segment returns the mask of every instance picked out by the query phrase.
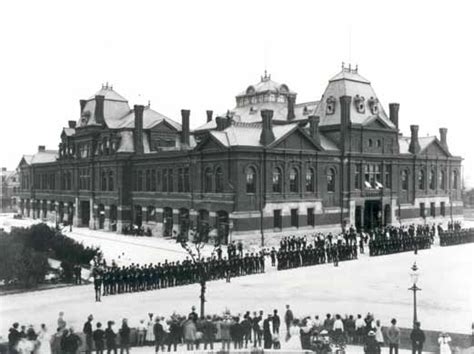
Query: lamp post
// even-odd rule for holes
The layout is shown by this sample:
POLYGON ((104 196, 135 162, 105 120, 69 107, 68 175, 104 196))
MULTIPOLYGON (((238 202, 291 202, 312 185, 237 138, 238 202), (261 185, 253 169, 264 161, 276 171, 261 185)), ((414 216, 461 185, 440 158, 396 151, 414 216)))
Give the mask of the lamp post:
POLYGON ((412 267, 411 266, 412 273, 410 273, 411 280, 413 284, 408 290, 414 291, 413 292, 413 302, 414 300, 413 309, 413 323, 414 325, 417 321, 417 305, 416 292, 421 290, 421 288, 418 288, 417 285, 416 286, 419 276, 418 272, 418 267, 415 261, 412 267))

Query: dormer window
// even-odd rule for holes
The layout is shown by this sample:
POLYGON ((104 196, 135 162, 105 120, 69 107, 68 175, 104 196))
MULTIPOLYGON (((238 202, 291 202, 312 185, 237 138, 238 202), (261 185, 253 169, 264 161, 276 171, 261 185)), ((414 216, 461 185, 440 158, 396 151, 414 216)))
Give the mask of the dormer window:
POLYGON ((375 115, 379 113, 378 99, 373 97, 371 97, 368 101, 369 107, 372 114, 375 115))
POLYGON ((336 99, 332 96, 331 96, 327 98, 326 103, 326 113, 327 115, 331 115, 335 113, 335 109, 336 99))
POLYGON ((357 111, 359 113, 365 113, 365 98, 362 96, 356 95, 354 99, 354 103, 357 111))
POLYGON ((307 106, 304 106, 303 111, 303 115, 308 115, 308 110, 307 106))

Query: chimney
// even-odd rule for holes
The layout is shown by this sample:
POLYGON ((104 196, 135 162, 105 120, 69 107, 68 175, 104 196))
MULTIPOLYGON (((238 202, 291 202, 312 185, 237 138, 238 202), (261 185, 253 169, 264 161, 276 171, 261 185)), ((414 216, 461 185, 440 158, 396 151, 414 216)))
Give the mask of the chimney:
POLYGON ((216 117, 216 121, 217 129, 218 131, 222 131, 227 128, 230 124, 230 119, 226 117, 216 117))
POLYGON ((76 121, 72 120, 69 120, 68 123, 69 128, 76 128, 76 121))
POLYGON ((399 123, 398 114, 400 105, 398 104, 400 103, 390 103, 389 106, 389 119, 396 127, 398 131, 399 123))
POLYGON ((448 150, 447 139, 447 128, 439 128, 440 138, 440 142, 444 149, 448 150))
POLYGON ((87 102, 87 100, 80 100, 80 111, 81 115, 82 115, 84 108, 87 102))
POLYGON ((143 141, 143 112, 145 107, 142 105, 134 105, 134 113, 135 117, 134 126, 134 134, 133 132, 134 141, 135 153, 138 154, 143 154, 144 152, 143 141))
POLYGON ((340 100, 341 109, 340 122, 340 134, 341 150, 346 151, 349 147, 349 129, 351 122, 350 114, 352 97, 350 96, 341 96, 339 100, 340 100))
POLYGON ((38 148, 38 152, 44 152, 45 150, 45 146, 43 145, 39 145, 38 148))
POLYGON ((190 110, 181 109, 181 113, 182 121, 181 142, 184 146, 185 145, 189 146, 190 142, 190 120, 189 122, 190 114, 190 110))
POLYGON ((295 101, 296 97, 292 96, 288 96, 287 101, 287 106, 288 110, 287 115, 287 120, 290 121, 294 119, 295 118, 295 114, 294 109, 295 101))
POLYGON ((99 124, 103 124, 104 122, 104 104, 105 96, 101 95, 96 95, 95 98, 96 103, 94 116, 95 118, 95 122, 99 124))
POLYGON ((418 138, 418 134, 419 126, 417 125, 410 125, 411 134, 411 138, 409 148, 409 152, 413 154, 418 154, 420 151, 420 147, 418 138))
POLYGON ((268 145, 274 141, 275 139, 272 128, 272 124, 273 110, 262 109, 261 111, 262 123, 262 131, 260 137, 260 143, 265 146, 268 145))
POLYGON ((312 115, 308 117, 309 125, 309 132, 312 139, 318 144, 320 144, 319 125, 320 121, 320 118, 321 117, 312 115))
POLYGON ((211 110, 207 110, 206 112, 207 118, 207 122, 208 122, 212 121, 213 111, 211 110))

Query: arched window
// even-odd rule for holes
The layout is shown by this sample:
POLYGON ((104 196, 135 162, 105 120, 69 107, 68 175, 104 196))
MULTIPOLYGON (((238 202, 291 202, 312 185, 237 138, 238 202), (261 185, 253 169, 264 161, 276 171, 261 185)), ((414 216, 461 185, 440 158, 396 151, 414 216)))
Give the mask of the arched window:
POLYGON ((299 185, 298 180, 298 171, 296 168, 292 168, 291 170, 290 168, 290 173, 289 177, 290 181, 290 192, 297 193, 299 189, 298 186, 299 185))
POLYGON ((256 173, 254 168, 252 167, 248 167, 246 170, 246 192, 249 193, 255 193, 256 191, 256 173))
POLYGON ((403 170, 401 176, 401 186, 402 190, 407 191, 408 189, 408 172, 407 170, 403 170))
POLYGON ((113 191, 114 189, 114 175, 112 170, 111 169, 108 173, 108 187, 109 191, 113 191))
POLYGON ((106 191, 107 189, 107 179, 106 172, 107 171, 103 170, 101 172, 101 189, 102 191, 106 191))
POLYGON ((272 182, 273 188, 273 192, 276 193, 281 193, 282 191, 282 174, 281 169, 277 167, 278 168, 274 168, 273 173, 272 182))
POLYGON ((334 169, 330 168, 327 172, 327 191, 330 192, 335 192, 335 173, 334 169))
POLYGON ((440 188, 444 190, 446 189, 446 173, 443 169, 440 174, 440 188))
POLYGON ((420 169, 418 176, 418 187, 420 190, 424 190, 425 188, 425 174, 423 169, 420 169))
POLYGON ((435 190, 436 186, 436 178, 435 170, 433 169, 431 169, 430 174, 429 187, 431 190, 435 190))
POLYGON ((452 175, 453 177, 452 189, 458 189, 458 174, 457 170, 454 170, 452 175))
POLYGON ((212 192, 212 172, 210 168, 208 168, 205 170, 204 183, 204 191, 205 193, 209 193, 212 192))
POLYGON ((219 193, 223 192, 223 174, 221 166, 216 169, 215 176, 215 187, 216 193, 219 193))
POLYGON ((314 192, 314 188, 315 176, 314 170, 310 168, 306 171, 305 186, 306 192, 314 192))

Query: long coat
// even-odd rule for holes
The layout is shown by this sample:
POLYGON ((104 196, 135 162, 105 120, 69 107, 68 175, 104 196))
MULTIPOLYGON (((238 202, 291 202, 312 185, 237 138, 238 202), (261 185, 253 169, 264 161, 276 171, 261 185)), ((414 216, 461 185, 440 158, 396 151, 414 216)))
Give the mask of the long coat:
POLYGON ((196 339, 196 326, 193 320, 191 319, 189 319, 185 321, 183 325, 183 337, 185 341, 194 342, 196 339))

